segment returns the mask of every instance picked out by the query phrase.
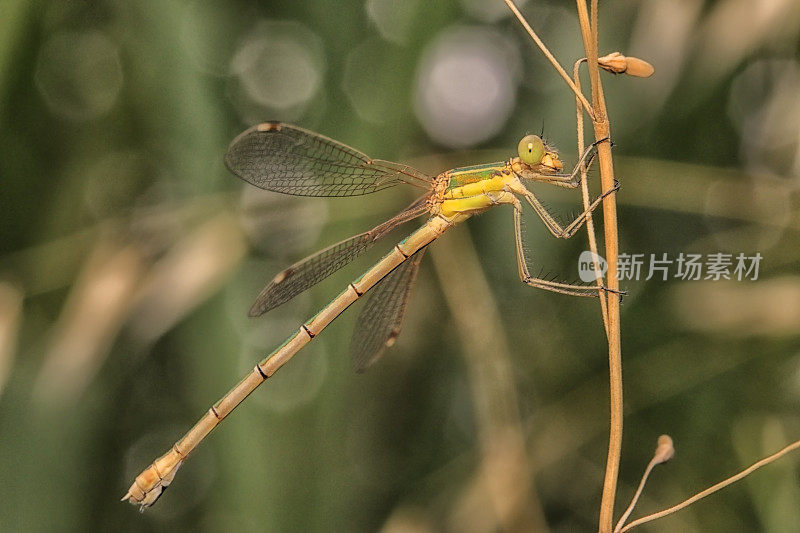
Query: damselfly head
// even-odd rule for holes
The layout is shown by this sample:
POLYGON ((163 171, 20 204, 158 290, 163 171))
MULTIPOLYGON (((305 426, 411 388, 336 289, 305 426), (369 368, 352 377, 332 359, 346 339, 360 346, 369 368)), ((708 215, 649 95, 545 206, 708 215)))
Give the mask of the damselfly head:
POLYGON ((557 171, 561 170, 563 166, 555 149, 545 144, 541 137, 537 135, 526 135, 520 142, 518 146, 518 153, 521 161, 527 165, 532 167, 537 166, 543 166, 550 170, 557 171))

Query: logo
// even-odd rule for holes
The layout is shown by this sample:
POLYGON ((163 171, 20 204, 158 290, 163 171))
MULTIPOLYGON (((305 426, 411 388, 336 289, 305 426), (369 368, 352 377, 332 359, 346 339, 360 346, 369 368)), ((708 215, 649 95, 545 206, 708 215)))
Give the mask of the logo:
MULTIPOLYGON (((648 281, 654 278, 666 281, 671 279, 690 280, 733 280, 740 281, 747 280, 756 281, 759 276, 760 263, 763 257, 759 252, 749 255, 743 253, 721 252, 701 254, 680 252, 676 257, 671 258, 668 253, 632 253, 619 253, 617 263, 617 276, 619 280, 648 281)), ((604 258, 589 251, 583 251, 579 257, 578 270, 580 279, 586 283, 596 282, 598 275, 604 276, 609 268, 604 258)))
POLYGON ((604 258, 588 250, 582 252, 579 257, 578 268, 579 277, 583 282, 590 283, 596 281, 598 274, 604 276, 608 268, 607 263, 604 258))

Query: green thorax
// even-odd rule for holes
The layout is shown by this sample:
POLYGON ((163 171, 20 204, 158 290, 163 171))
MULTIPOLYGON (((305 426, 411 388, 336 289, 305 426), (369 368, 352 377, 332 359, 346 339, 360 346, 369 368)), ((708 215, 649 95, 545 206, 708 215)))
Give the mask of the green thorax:
POLYGON ((456 168, 449 171, 449 177, 448 190, 468 184, 492 178, 509 165, 505 162, 497 162, 485 164, 456 168))

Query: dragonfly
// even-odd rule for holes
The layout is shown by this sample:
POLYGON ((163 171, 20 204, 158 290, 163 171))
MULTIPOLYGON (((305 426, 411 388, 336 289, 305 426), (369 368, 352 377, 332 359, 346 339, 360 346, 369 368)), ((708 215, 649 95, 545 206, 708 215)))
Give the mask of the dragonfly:
POLYGON ((139 474, 122 499, 139 506, 141 511, 155 503, 174 478, 181 465, 204 438, 250 394, 277 371, 355 301, 370 292, 353 334, 351 348, 353 365, 359 373, 375 362, 397 339, 410 294, 426 247, 449 229, 497 205, 512 205, 518 271, 522 282, 533 287, 576 296, 598 296, 606 287, 564 283, 531 275, 527 253, 523 240, 523 199, 556 238, 571 238, 604 198, 618 189, 619 184, 597 196, 582 213, 563 226, 524 184, 541 183, 567 188, 579 187, 581 168, 589 168, 596 154, 596 146, 607 138, 590 145, 582 154, 571 173, 562 173, 563 165, 556 150, 537 135, 525 135, 518 144, 517 156, 505 161, 450 169, 433 178, 407 165, 374 158, 327 137, 296 126, 278 122, 268 122, 247 129, 231 142, 225 158, 226 167, 235 175, 258 188, 291 195, 318 197, 344 197, 364 195, 401 185, 424 190, 424 194, 397 215, 370 230, 330 246, 284 269, 260 292, 248 314, 257 317, 286 302, 350 263, 397 227, 416 218, 427 216, 426 221, 347 287, 255 367, 164 454, 139 474))

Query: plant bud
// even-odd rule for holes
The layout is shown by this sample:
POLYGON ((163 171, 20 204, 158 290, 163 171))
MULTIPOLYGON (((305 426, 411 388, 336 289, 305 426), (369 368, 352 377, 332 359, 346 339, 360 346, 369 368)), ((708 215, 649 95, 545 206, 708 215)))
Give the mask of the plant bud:
POLYGON ((650 77, 654 72, 654 67, 645 61, 635 57, 628 57, 623 55, 618 52, 614 52, 598 59, 599 66, 608 71, 617 74, 623 73, 637 77, 650 77))

